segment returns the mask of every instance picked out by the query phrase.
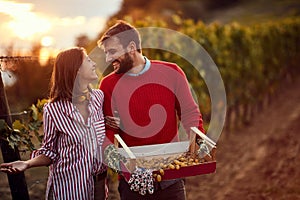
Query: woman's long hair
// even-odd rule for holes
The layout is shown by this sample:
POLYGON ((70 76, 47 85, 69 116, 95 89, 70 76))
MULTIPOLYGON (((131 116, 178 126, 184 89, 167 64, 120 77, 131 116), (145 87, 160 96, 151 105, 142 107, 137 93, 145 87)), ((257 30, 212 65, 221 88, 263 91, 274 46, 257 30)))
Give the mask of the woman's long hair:
POLYGON ((86 53, 85 48, 75 47, 63 51, 58 54, 55 61, 51 79, 50 86, 50 101, 53 102, 61 100, 72 101, 72 94, 77 73, 79 69, 83 62, 84 57, 84 53, 86 53))

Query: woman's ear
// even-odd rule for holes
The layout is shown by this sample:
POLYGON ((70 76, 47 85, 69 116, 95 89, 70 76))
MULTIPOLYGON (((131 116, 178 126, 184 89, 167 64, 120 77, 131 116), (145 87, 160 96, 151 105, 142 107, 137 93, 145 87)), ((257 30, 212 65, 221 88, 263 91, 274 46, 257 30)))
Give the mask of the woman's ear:
POLYGON ((77 74, 80 74, 81 72, 81 65, 78 69, 77 74))

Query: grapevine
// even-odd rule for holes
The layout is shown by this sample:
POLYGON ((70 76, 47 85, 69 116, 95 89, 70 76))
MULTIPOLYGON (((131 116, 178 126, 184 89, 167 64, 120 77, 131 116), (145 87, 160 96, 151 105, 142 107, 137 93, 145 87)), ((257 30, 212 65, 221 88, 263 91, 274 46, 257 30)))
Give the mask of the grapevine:
POLYGON ((48 102, 45 98, 41 100, 38 100, 36 104, 32 104, 29 108, 25 113, 27 113, 27 119, 19 119, 14 121, 11 128, 3 119, 0 119, 0 139, 8 142, 10 147, 14 150, 17 146, 19 149, 19 151, 32 151, 36 149, 35 144, 34 146, 35 141, 42 142, 43 136, 44 135, 39 132, 43 124, 43 110, 44 104, 48 102))

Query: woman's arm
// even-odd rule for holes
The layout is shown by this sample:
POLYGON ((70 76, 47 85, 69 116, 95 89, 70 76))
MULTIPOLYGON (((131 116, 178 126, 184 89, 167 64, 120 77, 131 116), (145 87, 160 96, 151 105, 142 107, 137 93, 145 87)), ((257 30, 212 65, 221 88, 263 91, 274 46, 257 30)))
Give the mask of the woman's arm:
POLYGON ((51 164, 51 159, 46 156, 42 154, 32 159, 25 161, 16 161, 8 163, 4 163, 0 165, 0 171, 12 174, 21 172, 33 167, 46 166, 47 166, 51 164))

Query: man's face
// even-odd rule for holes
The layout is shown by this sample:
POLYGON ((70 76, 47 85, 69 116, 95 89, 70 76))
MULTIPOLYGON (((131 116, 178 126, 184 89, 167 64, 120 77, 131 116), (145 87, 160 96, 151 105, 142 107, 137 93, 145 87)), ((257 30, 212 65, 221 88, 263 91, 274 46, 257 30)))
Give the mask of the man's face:
POLYGON ((115 72, 119 74, 120 73, 125 73, 130 70, 133 66, 133 60, 123 47, 118 38, 114 37, 113 37, 106 40, 103 45, 104 48, 104 52, 106 56, 106 62, 111 63, 112 67, 113 67, 115 72))

